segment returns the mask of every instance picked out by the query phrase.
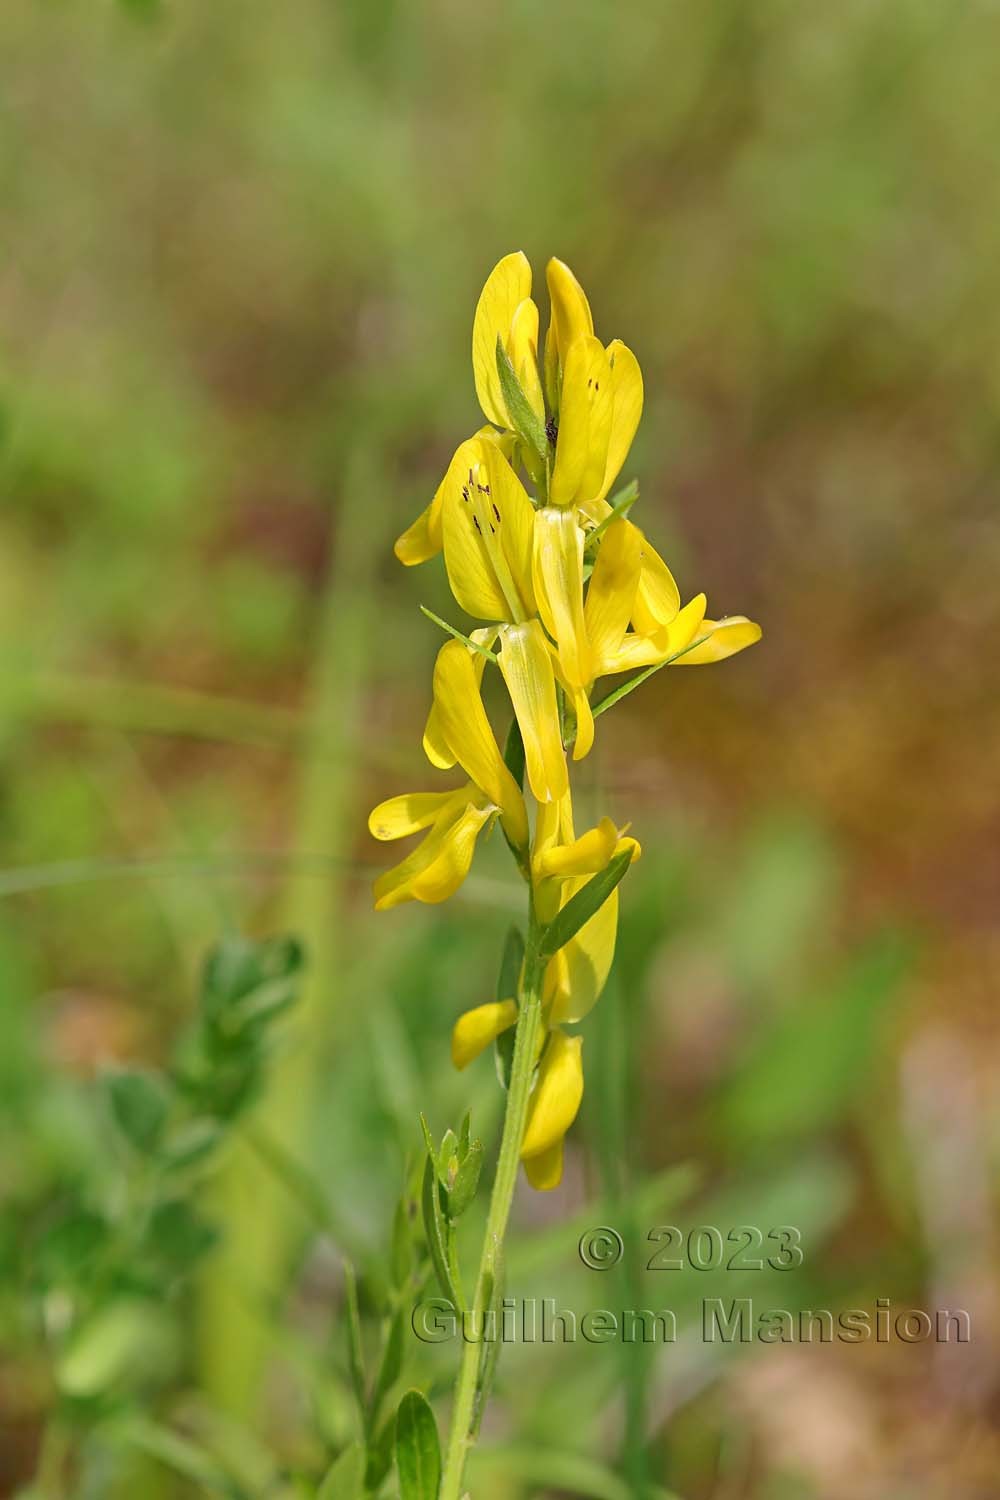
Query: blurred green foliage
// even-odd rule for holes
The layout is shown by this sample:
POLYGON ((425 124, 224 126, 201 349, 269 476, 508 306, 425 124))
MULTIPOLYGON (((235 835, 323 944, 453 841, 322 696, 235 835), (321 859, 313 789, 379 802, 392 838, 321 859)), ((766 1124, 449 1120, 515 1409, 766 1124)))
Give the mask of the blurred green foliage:
MULTIPOLYGON (((900 0, 881 5, 514 3, 493 10, 381 0, 302 0, 249 13, 237 0, 9 1, 0 15, 0 756, 0 1267, 0 1494, 33 1483, 39 1496, 309 1495, 358 1439, 343 1332, 343 1254, 357 1262, 365 1346, 383 1337, 393 1276, 389 1231, 423 1108, 437 1137, 470 1106, 490 1163, 501 1101, 489 1060, 457 1078, 446 1059, 455 1014, 492 993, 496 959, 518 898, 490 847, 454 909, 370 916, 367 805, 425 772, 418 749, 436 637, 416 606, 444 607, 438 569, 398 570, 390 542, 433 493, 456 435, 478 425, 467 354, 472 306, 489 266, 508 249, 565 257, 587 286, 602 331, 635 347, 646 376, 646 412, 628 469, 641 480, 637 512, 689 590, 763 621, 765 642, 728 667, 656 678, 604 719, 592 795, 641 837, 646 857, 628 879, 614 983, 586 1026, 586 1115, 558 1201, 521 1200, 508 1283, 572 1307, 668 1303, 691 1329, 702 1297, 744 1295, 734 1273, 646 1273, 650 1226, 794 1222, 808 1250, 801 1273, 752 1281, 753 1297, 817 1306, 969 1297, 990 1278, 990 1141, 995 1142, 995 794, 988 755, 1000 712, 982 663, 997 622, 998 222, 992 193, 997 19, 991 6, 900 0), (192 1010, 202 952, 233 931, 295 931, 311 956, 302 999, 236 1029, 276 1048, 205 1068, 210 1012, 192 1010), (187 1112, 207 1155, 183 1163, 184 1193, 152 1196, 149 1164, 187 1112), (577 1237, 599 1222, 618 1225, 629 1254, 607 1277, 578 1264, 577 1237), (957 1256, 934 1218, 940 1182, 955 1182, 957 1256), (914 1072, 927 1035, 941 1066, 914 1072)), ((688 1339, 667 1350, 508 1348, 472 1483, 497 1500, 539 1494, 840 1497, 846 1471, 880 1495, 988 1494, 1000 1459, 986 1404, 992 1366, 978 1346, 956 1367, 937 1349, 735 1349, 688 1339)), ((399 1378, 446 1392, 455 1351, 408 1345, 399 1378)), ((475 1244, 476 1204, 459 1228, 475 1244)))

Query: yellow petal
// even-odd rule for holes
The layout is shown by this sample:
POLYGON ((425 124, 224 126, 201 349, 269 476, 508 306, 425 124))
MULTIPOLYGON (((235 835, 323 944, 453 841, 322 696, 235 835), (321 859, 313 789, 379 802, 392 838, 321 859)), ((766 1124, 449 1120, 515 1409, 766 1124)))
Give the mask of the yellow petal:
POLYGON ((762 635, 761 626, 742 616, 731 616, 718 621, 704 620, 697 634, 708 633, 709 638, 679 658, 676 665, 704 664, 721 660, 746 648, 760 640, 762 635))
POLYGON ((641 371, 635 356, 620 340, 614 340, 606 347, 611 372, 614 398, 610 435, 603 481, 597 497, 603 498, 608 492, 621 470, 630 448, 641 417, 643 402, 643 384, 641 371))
POLYGON ((483 411, 489 421, 502 428, 510 428, 510 423, 500 386, 496 363, 496 347, 498 336, 506 349, 514 315, 519 305, 530 296, 532 279, 530 264, 523 252, 515 252, 502 258, 490 273, 479 299, 474 318, 472 342, 472 355, 476 393, 483 411))
POLYGON ((539 420, 544 423, 545 409, 537 357, 539 318, 537 306, 531 298, 526 298, 518 306, 512 319, 507 349, 512 365, 527 399, 539 420))
POLYGON ((473 616, 496 620, 522 621, 535 613, 531 568, 535 513, 527 494, 499 447, 490 441, 475 437, 460 446, 445 477, 442 510, 445 561, 451 588, 460 606, 473 616))
POLYGON ((369 815, 369 830, 374 837, 383 841, 393 840, 405 837, 428 826, 436 820, 447 805, 456 797, 455 789, 442 792, 405 794, 391 798, 377 805, 369 815))
POLYGON ((568 789, 565 755, 561 740, 559 715, 551 655, 540 622, 535 619, 522 624, 502 627, 499 663, 509 692, 524 744, 526 770, 531 790, 539 803, 558 801, 568 789))
POLYGON ((460 641, 450 641, 439 652, 434 671, 434 700, 441 734, 450 752, 472 780, 500 810, 505 829, 512 842, 519 848, 526 847, 528 840, 527 814, 520 789, 503 761, 483 706, 470 651, 460 641))
POLYGON ((629 632, 611 659, 606 662, 606 670, 613 672, 627 671, 664 662, 684 649, 702 632, 706 597, 701 592, 678 612, 669 623, 648 636, 629 632))
POLYGON ((394 551, 398 560, 406 566, 418 565, 436 555, 442 548, 442 533, 441 514, 444 483, 442 482, 430 503, 412 525, 398 537, 394 545, 394 551))
MULTIPOLYGON (((651 634, 670 622, 680 607, 680 594, 669 568, 641 532, 636 528, 641 541, 641 566, 632 618, 637 631, 643 634, 651 634)), ((634 523, 626 522, 630 527, 634 523)))
POLYGON ((605 868, 616 852, 619 840, 617 827, 610 818, 604 817, 596 827, 592 828, 571 843, 549 848, 533 862, 537 877, 556 876, 567 877, 593 874, 605 868))
POLYGON ((576 733, 572 751, 574 763, 579 761, 589 754, 594 742, 594 718, 587 688, 571 688, 571 697, 576 720, 576 733))
POLYGON ((593 499, 601 489, 607 463, 614 402, 611 372, 606 351, 597 338, 591 335, 578 338, 570 345, 565 361, 559 410, 556 452, 549 493, 552 505, 565 506, 593 499))
MULTIPOLYGON (((593 1008, 605 986, 615 952, 618 915, 618 892, 617 887, 594 915, 556 955, 561 961, 561 971, 557 974, 558 986, 550 1008, 550 1024, 579 1021, 593 1008)), ((563 887, 563 902, 568 901, 590 877, 585 876, 569 882, 563 887)))
POLYGON ((571 688, 588 686, 591 679, 589 650, 583 604, 583 558, 584 536, 571 510, 546 507, 536 513, 533 573, 535 594, 543 622, 557 644, 561 669, 571 688))
POLYGON ((596 562, 589 582, 585 607, 586 630, 591 650, 591 668, 595 678, 610 670, 604 663, 611 659, 623 640, 633 611, 640 573, 642 545, 639 530, 620 518, 612 522, 600 540, 596 562))
MULTIPOLYGON (((430 762, 440 769, 450 769, 455 763, 455 759, 451 752, 441 727, 437 706, 433 702, 426 723, 423 738, 423 748, 430 762)), ((496 628, 487 627, 472 630, 470 638, 486 649, 491 649, 497 633, 496 628)), ((481 687, 483 673, 487 664, 482 652, 468 649, 472 660, 477 683, 481 687)))
POLYGON ((561 1138, 547 1151, 528 1158, 524 1162, 525 1174, 531 1187, 540 1191, 552 1190, 559 1186, 563 1171, 563 1141, 561 1138))
POLYGON ((521 1151, 522 1158, 528 1158, 548 1151, 564 1136, 576 1117, 583 1096, 582 1037, 568 1035, 558 1030, 553 1032, 541 1060, 537 1082, 531 1097, 527 1123, 521 1151))
POLYGON ((385 910, 410 900, 433 904, 442 902, 453 894, 468 874, 478 834, 494 809, 470 788, 473 798, 453 816, 439 819, 417 848, 397 866, 379 876, 374 883, 375 910, 385 910))
POLYGON ((593 320, 589 304, 581 286, 567 265, 553 257, 545 270, 550 299, 550 320, 545 347, 545 380, 550 406, 556 411, 559 406, 560 372, 565 363, 570 344, 579 336, 594 334, 593 320))
POLYGON ((509 999, 479 1006, 461 1015, 453 1028, 451 1043, 451 1055, 454 1066, 458 1069, 463 1069, 473 1060, 498 1036, 516 1022, 518 1011, 516 1002, 509 999))

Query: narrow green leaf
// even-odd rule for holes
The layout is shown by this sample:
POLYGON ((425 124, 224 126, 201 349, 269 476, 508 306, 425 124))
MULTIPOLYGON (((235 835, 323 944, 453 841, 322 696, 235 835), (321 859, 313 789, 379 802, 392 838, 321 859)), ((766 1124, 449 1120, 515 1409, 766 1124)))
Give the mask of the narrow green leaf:
POLYGON ((443 1293, 458 1309, 462 1304, 452 1277, 449 1261, 446 1225, 440 1199, 440 1187, 433 1159, 429 1154, 425 1166, 422 1195, 422 1203, 424 1226, 430 1258, 443 1293))
POLYGON ((606 711, 657 672, 668 666, 710 638, 706 635, 698 637, 683 648, 664 660, 645 669, 619 687, 615 689, 593 707, 592 711, 595 718, 606 711))
POLYGON ((344 1261, 347 1351, 352 1385, 358 1410, 363 1423, 367 1420, 367 1389, 355 1271, 351 1262, 344 1261))
MULTIPOLYGON (((511 925, 506 936, 498 976, 496 991, 496 1000, 517 999, 524 956, 525 946, 523 935, 517 925, 511 925)), ((510 1027, 495 1039, 494 1052, 498 1076, 505 1091, 509 1086, 515 1039, 515 1028, 510 1027)))
POLYGON ((497 658, 494 653, 454 627, 426 606, 422 604, 418 607, 425 616, 454 638, 464 643, 468 648, 476 651, 490 661, 496 664, 497 658))
POLYGON ((397 1412, 395 1444, 397 1472, 399 1480, 401 1500, 437 1500, 441 1476, 441 1454, 435 1418, 426 1398, 418 1390, 411 1390, 404 1395, 397 1412))
POLYGON ((370 1436, 365 1473, 365 1497, 377 1495, 387 1474, 392 1466, 396 1423, 396 1414, 393 1410, 389 1415, 374 1438, 370 1436))
POLYGON ((413 1253, 409 1195, 407 1191, 397 1203, 393 1220, 391 1248, 391 1273, 394 1286, 400 1290, 407 1285, 412 1271, 413 1253))
POLYGON ((405 1324, 404 1311, 400 1307, 392 1318, 384 1351, 372 1395, 369 1422, 370 1429, 375 1427, 383 1400, 400 1376, 403 1364, 405 1324))
POLYGON ((511 361, 498 335, 496 347, 496 364, 503 397, 514 428, 520 438, 530 446, 544 466, 549 453, 548 444, 543 424, 528 401, 511 361))
POLYGON ((169 1097, 163 1081, 158 1074, 136 1068, 110 1071, 105 1076, 103 1082, 114 1122, 121 1134, 135 1150, 146 1153, 155 1149, 162 1135, 169 1107, 169 1097))
POLYGON ((316 1500, 362 1500, 365 1474, 365 1449, 358 1443, 353 1443, 342 1452, 327 1473, 316 1495, 316 1500))
POLYGON ((611 510, 597 526, 586 535, 586 547, 589 552, 614 520, 627 515, 639 496, 638 481, 632 480, 615 493, 609 502, 611 510))
POLYGON ((623 878, 631 862, 631 850, 623 850, 601 871, 592 877, 562 908, 543 933, 540 950, 542 959, 548 960, 574 936, 605 902, 623 878))

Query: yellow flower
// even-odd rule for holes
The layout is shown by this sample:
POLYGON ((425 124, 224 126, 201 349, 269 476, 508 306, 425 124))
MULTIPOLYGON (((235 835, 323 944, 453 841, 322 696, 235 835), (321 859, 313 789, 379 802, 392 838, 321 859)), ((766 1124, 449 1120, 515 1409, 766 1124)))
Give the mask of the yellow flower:
MULTIPOLYGON (((584 533, 572 511, 548 507, 536 513, 534 573, 535 594, 543 622, 556 643, 559 675, 571 698, 578 723, 573 755, 580 760, 592 747, 594 729, 588 694, 597 678, 652 664, 687 646, 696 635, 704 613, 705 596, 699 595, 680 611, 676 589, 655 598, 661 613, 656 617, 646 605, 637 605, 643 572, 644 541, 638 529, 624 519, 613 520, 601 539, 596 562, 584 596, 584 533), (637 612, 656 627, 652 636, 628 629, 637 612)), ((663 579, 657 571, 653 578, 665 590, 663 579)), ((674 582, 659 558, 664 576, 674 582)), ((644 587, 643 602, 650 589, 644 587)))
POLYGON ((561 741, 552 656, 536 614, 532 564, 536 515, 524 487, 496 446, 474 438, 460 447, 444 481, 442 515, 446 568, 453 593, 460 606, 474 616, 503 622, 495 633, 501 642, 497 661, 508 687, 525 746, 527 776, 534 796, 542 803, 562 795, 567 786, 565 757, 561 741))
MULTIPOLYGON (((540 919, 549 923, 561 907, 614 858, 628 849, 634 862, 641 854, 640 844, 606 818, 577 838, 574 833, 571 800, 569 794, 557 805, 539 809, 532 852, 532 872, 536 887, 536 904, 540 919)), ((617 929, 618 888, 550 961, 546 970, 543 996, 549 1024, 579 1020, 592 1009, 604 988, 614 955, 617 929)))
POLYGON ((381 840, 396 840, 428 827, 426 837, 401 863, 375 879, 375 910, 385 910, 412 899, 434 905, 453 895, 468 874, 478 833, 497 809, 475 785, 469 784, 449 792, 404 794, 381 803, 370 813, 369 826, 372 835, 381 840))
POLYGON ((489 275, 478 302, 473 323, 472 349, 473 369, 477 396, 487 420, 500 428, 513 429, 513 424, 500 386, 496 352, 498 339, 506 351, 527 398, 539 419, 544 421, 544 403, 538 370, 537 353, 539 319, 537 305, 531 300, 532 272, 526 256, 520 251, 504 256, 489 275))
POLYGON ((452 1035, 451 1050, 453 1064, 459 1070, 463 1069, 505 1030, 514 1025, 517 1019, 518 1009, 516 1002, 512 998, 499 1001, 487 1003, 464 1013, 455 1024, 452 1035))
POLYGON ((531 1098, 521 1153, 529 1179, 534 1187, 545 1190, 556 1187, 561 1178, 563 1138, 576 1118, 583 1095, 582 1038, 556 1030, 551 1033, 540 1063, 537 1080, 531 1098))
POLYGON ((510 842, 518 849, 526 848, 528 841, 527 813, 521 791, 504 761, 496 742, 481 699, 474 655, 461 641, 449 641, 439 651, 434 671, 433 688, 435 732, 453 763, 458 763, 499 814, 510 842))
MULTIPOLYGON (((442 548, 442 532, 441 515, 445 483, 443 479, 432 500, 415 522, 398 537, 394 545, 394 551, 398 560, 406 566, 413 566, 428 560, 439 553, 442 548)), ((499 431, 490 425, 484 425, 475 435, 476 439, 494 444, 502 452, 511 457, 514 446, 514 437, 512 433, 499 431)))

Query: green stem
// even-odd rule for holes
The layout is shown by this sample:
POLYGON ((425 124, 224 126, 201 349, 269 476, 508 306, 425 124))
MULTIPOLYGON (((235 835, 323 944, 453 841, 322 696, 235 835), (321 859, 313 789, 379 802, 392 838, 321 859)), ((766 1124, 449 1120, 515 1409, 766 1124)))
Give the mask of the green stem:
MULTIPOLYGON (((497 1266, 502 1262, 502 1251, 518 1174, 521 1146, 524 1136, 541 1019, 541 994, 545 963, 539 952, 541 929, 531 905, 528 937, 521 981, 515 1044, 499 1156, 490 1202, 475 1291, 473 1329, 482 1329, 497 1266)), ((474 1441, 473 1430, 476 1394, 483 1344, 471 1338, 463 1341, 461 1361, 456 1381, 448 1446, 438 1500, 460 1500, 466 1457, 474 1441)))

